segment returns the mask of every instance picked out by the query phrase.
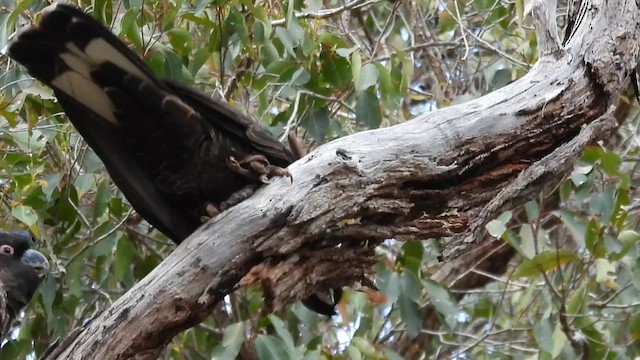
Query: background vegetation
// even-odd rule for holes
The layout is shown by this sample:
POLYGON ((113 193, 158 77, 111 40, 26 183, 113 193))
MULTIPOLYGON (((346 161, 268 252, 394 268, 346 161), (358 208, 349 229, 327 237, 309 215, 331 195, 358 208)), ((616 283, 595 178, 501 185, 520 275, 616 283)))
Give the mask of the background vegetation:
MULTIPOLYGON (((622 96, 616 114, 621 128, 609 140, 587 149, 571 175, 522 208, 505 213, 487 226, 488 233, 516 249, 508 271, 486 286, 460 295, 429 279, 440 266, 438 238, 401 243, 389 238, 380 248, 375 280, 380 292, 347 290, 339 309, 341 314, 331 319, 321 318, 296 303, 281 313, 264 316, 259 285, 234 292, 204 323, 177 336, 163 357, 167 359, 253 358, 268 359, 402 359, 402 349, 396 340, 426 332, 434 336, 424 352, 428 357, 459 358, 574 358, 581 352, 572 345, 567 327, 577 329, 587 338, 592 358, 634 359, 640 356, 640 347, 631 345, 640 338, 640 277, 637 188, 639 173, 638 106, 622 96), (421 320, 425 304, 432 304, 441 321, 437 328, 426 328, 421 320)), ((261 121, 279 136, 296 128, 310 148, 352 132, 397 124, 425 111, 432 111, 484 95, 524 75, 537 58, 536 40, 528 21, 526 2, 497 0, 446 1, 434 0, 394 1, 383 0, 323 1, 121 1, 97 0, 78 3, 114 30, 161 76, 194 85, 261 121)), ((110 180, 98 158, 71 127, 49 89, 34 81, 16 64, 2 56, 0 82, 0 144, 1 228, 28 228, 40 239, 39 248, 50 258, 53 271, 27 309, 20 327, 0 351, 0 359, 37 358, 48 345, 97 315, 158 264, 174 245, 137 216, 110 180)), ((47 2, 0 0, 0 43, 2 47, 17 28, 36 21, 47 2)), ((558 13, 566 13, 562 1, 558 13)))

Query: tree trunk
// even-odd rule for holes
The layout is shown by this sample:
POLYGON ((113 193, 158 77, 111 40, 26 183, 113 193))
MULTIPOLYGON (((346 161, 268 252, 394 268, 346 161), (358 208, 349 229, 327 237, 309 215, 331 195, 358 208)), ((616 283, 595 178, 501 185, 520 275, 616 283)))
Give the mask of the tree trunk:
POLYGON ((2 343, 9 333, 11 328, 12 318, 7 307, 7 294, 1 281, 0 284, 0 343, 2 343))
POLYGON ((639 9, 635 2, 619 0, 583 0, 583 17, 576 20, 573 34, 563 49, 557 40, 555 17, 555 9, 545 9, 540 1, 535 9, 541 58, 526 76, 482 98, 427 114, 397 126, 358 133, 326 144, 289 167, 294 183, 279 178, 247 200, 217 216, 186 240, 157 268, 72 339, 56 350, 56 359, 156 359, 175 335, 206 318, 217 302, 240 285, 263 281, 266 303, 273 311, 311 294, 317 287, 337 287, 365 279, 372 271, 375 246, 386 239, 410 240, 453 236, 454 240, 444 246, 445 260, 453 260, 477 247, 486 223, 501 212, 527 201, 572 168, 573 161, 585 146, 608 133, 615 124, 608 112, 638 61, 639 9))

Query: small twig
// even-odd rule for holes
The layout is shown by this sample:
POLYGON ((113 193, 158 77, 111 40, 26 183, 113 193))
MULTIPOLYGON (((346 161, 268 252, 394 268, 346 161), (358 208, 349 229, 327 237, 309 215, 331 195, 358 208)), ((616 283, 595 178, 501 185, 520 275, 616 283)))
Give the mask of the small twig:
MULTIPOLYGON (((315 12, 298 12, 293 15, 298 19, 307 19, 311 18, 316 19, 322 19, 330 17, 341 13, 345 11, 353 10, 357 9, 384 1, 382 0, 370 0, 366 1, 362 0, 355 0, 349 3, 348 3, 343 6, 335 8, 329 9, 320 10, 315 12)), ((286 20, 284 17, 283 19, 279 19, 271 21, 271 25, 281 25, 285 24, 286 20)))
POLYGON ((69 264, 87 250, 91 248, 101 241, 105 239, 110 235, 121 227, 127 220, 132 213, 133 209, 129 209, 128 213, 111 229, 101 236, 97 238, 93 241, 89 243, 87 243, 84 247, 74 254, 67 260, 67 264, 69 264))
POLYGON ((501 50, 493 46, 483 39, 475 35, 474 33, 467 29, 464 29, 468 34, 483 45, 484 45, 485 49, 495 53, 505 59, 525 69, 530 68, 530 64, 519 60, 515 58, 501 50))
POLYGON ((384 27, 380 33, 377 39, 371 52, 372 55, 375 55, 379 46, 384 38, 388 37, 389 30, 393 27, 395 15, 399 6, 403 2, 399 2, 399 1, 394 3, 392 10, 388 17, 384 27))
POLYGON ((296 122, 296 115, 298 111, 299 104, 301 95, 301 91, 296 94, 295 102, 294 100, 294 105, 290 118, 289 118, 285 127, 284 132, 280 139, 281 142, 285 140, 288 136, 291 129, 295 124, 296 122))
POLYGON ((454 17, 460 27, 462 35, 462 39, 465 45, 465 50, 464 54, 461 58, 461 60, 465 61, 467 57, 469 52, 469 45, 465 36, 464 37, 465 32, 469 32, 468 31, 465 27, 462 21, 459 8, 458 3, 459 2, 455 1, 454 2, 456 13, 454 17))
POLYGON ((572 329, 567 321, 566 305, 565 302, 562 302, 560 308, 559 314, 559 319, 561 331, 565 334, 571 345, 574 349, 582 351, 581 359, 586 360, 590 358, 590 346, 585 335, 581 331, 572 329))

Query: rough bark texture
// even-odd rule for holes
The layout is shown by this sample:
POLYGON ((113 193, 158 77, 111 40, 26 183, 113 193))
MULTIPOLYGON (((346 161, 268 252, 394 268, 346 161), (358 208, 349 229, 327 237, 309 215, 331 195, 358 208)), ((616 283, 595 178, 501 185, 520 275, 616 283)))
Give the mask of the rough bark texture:
MULTIPOLYGON (((498 213, 526 201, 571 167, 572 162, 586 144, 606 134, 613 125, 606 113, 623 87, 630 72, 637 64, 640 14, 636 3, 622 0, 594 0, 589 3, 565 48, 551 46, 541 51, 543 56, 526 76, 491 94, 467 103, 430 113, 394 127, 364 132, 340 139, 321 147, 290 167, 294 182, 280 179, 258 191, 253 197, 216 217, 179 246, 162 264, 58 351, 57 359, 155 359, 175 334, 203 320, 220 300, 240 283, 264 280, 271 308, 276 310, 293 301, 307 297, 318 287, 348 285, 370 274, 374 247, 387 238, 406 240, 453 236, 454 240, 445 246, 445 259, 451 261, 477 247, 485 224, 498 213)), ((548 32, 556 24, 538 24, 538 35, 548 32)))
POLYGON ((2 283, 0 281, 0 343, 2 343, 9 332, 12 320, 7 308, 7 295, 5 291, 2 283))
MULTIPOLYGON (((443 265, 431 278, 436 281, 445 285, 456 294, 456 299, 461 299, 467 290, 479 288, 493 281, 493 277, 484 275, 500 276, 507 271, 510 260, 516 253, 512 247, 506 243, 492 238, 485 234, 483 242, 469 252, 443 265)), ((533 179, 540 178, 538 175, 546 170, 547 176, 544 180, 553 189, 555 183, 563 178, 565 173, 570 171, 572 167, 571 160, 580 155, 582 149, 616 127, 616 121, 612 118, 605 116, 591 124, 575 138, 529 168, 528 172, 534 174, 533 179)), ((413 339, 405 333, 400 334, 387 344, 407 360, 417 360, 422 358, 423 354, 427 351, 433 336, 428 332, 423 332, 413 339)), ((429 303, 422 311, 423 315, 422 327, 426 330, 437 331, 440 327, 440 318, 429 303)), ((521 188, 517 184, 525 185, 526 181, 520 178, 513 182, 512 188, 521 188)), ((446 358, 447 355, 439 354, 439 358, 446 358)), ((546 207, 546 211, 552 210, 546 207)))

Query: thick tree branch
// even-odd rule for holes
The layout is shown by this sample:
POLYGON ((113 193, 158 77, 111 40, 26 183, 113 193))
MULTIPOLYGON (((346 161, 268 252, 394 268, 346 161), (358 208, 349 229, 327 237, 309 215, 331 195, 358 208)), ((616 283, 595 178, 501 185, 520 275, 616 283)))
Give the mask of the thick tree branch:
MULTIPOLYGON (((455 235, 456 240, 444 250, 449 258, 454 258, 476 247, 477 231, 497 212, 524 202, 544 187, 549 178, 545 174, 567 168, 538 169, 535 164, 578 135, 583 127, 605 114, 625 84, 628 75, 637 63, 640 15, 636 3, 620 0, 594 1, 562 53, 555 56, 543 56, 525 77, 493 93, 465 104, 426 114, 412 121, 388 128, 364 132, 340 139, 321 147, 290 167, 295 183, 280 179, 258 191, 253 197, 216 217, 179 246, 163 263, 93 322, 58 355, 57 359, 155 359, 175 334, 205 319, 217 303, 241 283, 264 280, 271 307, 276 310, 293 301, 308 296, 318 287, 347 285, 364 278, 371 270, 374 247, 385 239, 411 240, 455 235), (537 176, 525 177, 527 169, 537 176)), ((603 128, 597 128, 595 136, 602 136, 603 128)))
POLYGON ((556 10, 557 0, 535 0, 532 6, 532 10, 535 23, 536 36, 541 57, 552 56, 560 56, 561 54, 560 41, 558 36, 556 18, 556 10))
MULTIPOLYGON (((505 242, 495 240, 483 231, 485 222, 479 220, 488 218, 481 214, 472 222, 478 226, 471 225, 465 233, 470 241, 483 237, 482 243, 467 253, 445 264, 432 276, 433 280, 445 285, 452 290, 457 290, 456 299, 464 297, 464 291, 482 287, 493 280, 489 277, 482 274, 502 275, 508 268, 509 262, 516 252, 510 245, 505 242)), ((579 135, 521 173, 515 181, 500 192, 483 211, 483 213, 498 212, 497 208, 511 208, 511 201, 525 195, 527 199, 535 194, 528 193, 527 189, 520 187, 524 184, 544 183, 552 186, 564 178, 563 174, 569 172, 572 167, 573 162, 580 154, 585 147, 597 140, 600 135, 612 131, 616 126, 616 121, 612 118, 605 116, 590 124, 579 135)), ((406 360, 421 359, 429 347, 432 337, 429 332, 423 332, 415 338, 411 338, 405 333, 399 335, 390 345, 406 360)), ((440 326, 440 317, 431 305, 427 305, 423 311, 423 329, 437 331, 440 326)), ((534 187, 536 194, 540 188, 534 187)), ((451 245, 448 249, 456 247, 451 245)))

